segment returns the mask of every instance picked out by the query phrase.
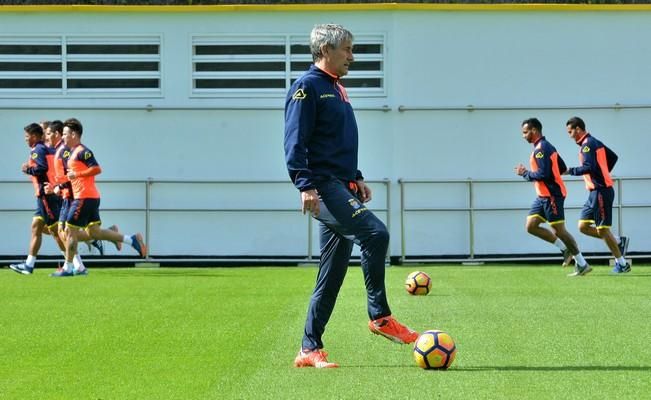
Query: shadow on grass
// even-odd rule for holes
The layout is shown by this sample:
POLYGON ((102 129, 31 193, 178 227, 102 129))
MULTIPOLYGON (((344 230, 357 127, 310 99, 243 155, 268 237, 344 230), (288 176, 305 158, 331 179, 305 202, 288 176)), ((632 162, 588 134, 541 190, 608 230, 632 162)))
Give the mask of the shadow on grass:
POLYGON ((564 366, 489 366, 467 367, 455 368, 454 366, 449 369, 451 371, 467 372, 490 371, 528 371, 551 372, 559 371, 563 372, 572 371, 639 371, 644 372, 651 371, 651 366, 593 366, 587 365, 583 366, 579 365, 568 365, 564 366))
MULTIPOLYGON (((471 367, 455 367, 454 365, 447 369, 429 369, 426 371, 451 373, 458 372, 475 372, 498 371, 531 372, 529 371, 540 372, 560 372, 583 371, 594 371, 615 372, 619 371, 640 372, 646 372, 651 371, 651 366, 644 366, 638 367, 622 365, 605 366, 587 365, 561 365, 554 367, 534 367, 526 365, 493 366, 471 367)), ((358 365, 341 365, 338 369, 352 369, 385 368, 408 369, 419 368, 414 365, 358 365)))
MULTIPOLYGON (((634 372, 638 371, 643 372, 651 371, 651 366, 579 366, 575 365, 561 366, 489 366, 467 367, 455 367, 454 365, 447 369, 431 369, 426 371, 436 371, 452 373, 455 372, 474 372, 497 371, 506 371, 527 372, 531 371, 538 372, 560 372, 583 371, 609 371, 613 372, 618 371, 625 371, 634 372)), ((341 365, 340 369, 352 368, 356 369, 383 368, 411 369, 417 367, 414 365, 361 365, 341 365)))
POLYGON ((594 277, 608 277, 614 279, 638 278, 651 278, 651 273, 628 273, 626 274, 619 275, 609 274, 599 274, 591 275, 594 277))

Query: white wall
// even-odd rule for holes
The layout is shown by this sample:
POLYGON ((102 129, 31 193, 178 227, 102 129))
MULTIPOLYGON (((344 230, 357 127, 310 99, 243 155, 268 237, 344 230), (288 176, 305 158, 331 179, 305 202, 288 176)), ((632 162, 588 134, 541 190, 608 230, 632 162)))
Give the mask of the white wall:
MULTIPOLYGON (((369 180, 391 179, 392 255, 401 253, 398 179, 514 179, 513 166, 528 159, 531 146, 521 139, 520 121, 534 115, 542 120, 545 133, 570 166, 576 163, 577 146, 565 134, 565 121, 574 114, 584 118, 592 132, 620 154, 616 176, 650 176, 645 149, 651 148, 650 121, 651 8, 627 11, 604 11, 597 6, 566 12, 556 6, 497 11, 478 6, 414 9, 397 5, 376 10, 342 6, 334 10, 272 7, 226 12, 213 6, 202 12, 162 12, 154 6, 151 12, 102 12, 99 6, 91 12, 53 12, 54 7, 45 7, 43 12, 0 12, 0 35, 41 34, 162 34, 162 96, 151 98, 108 99, 27 97, 0 99, 0 120, 4 121, 4 157, 0 157, 0 181, 25 180, 19 169, 27 154, 22 128, 29 122, 75 116, 84 123, 84 139, 103 167, 102 180, 287 180, 283 154, 283 98, 212 99, 191 97, 191 36, 198 34, 307 34, 315 23, 338 22, 358 34, 386 34, 387 97, 353 98, 360 129, 360 166, 369 180), (388 105, 389 112, 372 109, 388 105), (479 109, 472 111, 463 109, 470 104, 479 109), (618 103, 623 109, 607 108, 618 103)), ((306 221, 299 212, 236 213, 152 213, 150 239, 153 255, 303 255, 307 246, 306 221)), ((460 213, 411 213, 406 220, 407 254, 468 254, 467 214, 460 213)), ((290 185, 228 185, 209 190, 197 185, 184 188, 174 205, 220 208, 219 196, 228 191, 227 207, 298 209, 298 195, 290 185)), ((552 247, 526 235, 523 227, 526 210, 480 213, 474 222, 476 254, 553 253, 552 247)), ((31 212, 0 212, 2 231, 13 233, 0 243, 0 255, 22 255, 26 250, 31 212)), ((478 201, 486 206, 528 207, 535 194, 530 183, 486 187, 478 201)), ((144 208, 142 186, 101 184, 104 209, 144 208)), ((625 209, 623 230, 634 237, 629 251, 650 252, 647 209, 625 209)), ((466 207, 460 188, 412 193, 407 205, 466 207)), ((30 208, 33 201, 28 185, 0 185, 0 208, 30 208)), ((125 231, 144 230, 144 212, 106 211, 103 219, 109 224, 116 220, 125 231)), ((579 236, 574 227, 578 211, 568 210, 568 225, 586 251, 605 251, 600 242, 579 236)), ((633 182, 625 187, 630 204, 648 203, 648 186, 633 182)), ((163 207, 175 193, 175 188, 154 186, 152 207, 163 207)), ((574 208, 583 204, 586 194, 579 183, 571 185, 567 203, 574 208)), ((376 208, 384 208, 383 187, 379 184, 376 208)), ((56 254, 49 238, 45 240, 43 254, 56 254)))

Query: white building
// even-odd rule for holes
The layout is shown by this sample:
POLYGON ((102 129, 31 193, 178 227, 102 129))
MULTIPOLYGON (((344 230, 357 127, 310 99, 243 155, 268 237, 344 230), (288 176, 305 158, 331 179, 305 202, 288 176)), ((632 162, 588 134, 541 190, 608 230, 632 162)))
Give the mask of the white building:
MULTIPOLYGON (((651 253, 649 234, 651 181, 645 149, 651 148, 649 125, 651 114, 651 5, 527 5, 371 4, 363 5, 158 6, 0 6, 0 117, 4 124, 5 156, 0 158, 0 220, 4 238, 0 243, 0 258, 14 260, 26 253, 34 199, 26 177, 19 171, 29 152, 23 140, 23 127, 30 122, 77 117, 84 123, 84 140, 101 163, 102 220, 119 225, 124 232, 144 231, 154 258, 302 258, 319 253, 316 229, 308 240, 308 218, 300 214, 299 194, 288 181, 282 148, 284 96, 292 80, 309 66, 308 34, 315 23, 341 23, 356 35, 356 64, 344 81, 356 111, 360 133, 360 168, 376 190, 371 207, 390 224, 392 236, 390 254, 414 259, 447 256, 462 258, 556 254, 554 247, 525 234, 525 215, 535 195, 532 186, 513 174, 514 165, 527 162, 531 148, 521 137, 520 122, 534 115, 542 120, 545 134, 571 166, 576 164, 578 147, 566 136, 565 121, 575 114, 585 119, 589 130, 619 154, 617 200, 613 231, 632 236, 630 251, 642 255, 651 253)), ((577 214, 587 195, 580 181, 569 182, 567 223, 584 252, 605 252, 605 244, 578 234, 576 227, 577 214)), ((46 237, 41 254, 58 255, 53 242, 46 237)), ((119 255, 108 245, 108 256, 119 255)))

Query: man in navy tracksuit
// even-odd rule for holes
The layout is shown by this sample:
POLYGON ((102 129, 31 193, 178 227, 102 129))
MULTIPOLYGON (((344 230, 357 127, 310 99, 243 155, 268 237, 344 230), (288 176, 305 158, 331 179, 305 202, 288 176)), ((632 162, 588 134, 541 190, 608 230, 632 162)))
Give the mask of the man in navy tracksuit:
POLYGON ((314 62, 306 73, 294 82, 287 95, 285 110, 285 133, 284 144, 286 163, 291 180, 301 193, 302 212, 308 212, 320 222, 320 237, 321 255, 316 285, 309 305, 301 349, 294 362, 296 367, 330 368, 339 366, 326 360, 327 354, 323 349, 322 336, 333 309, 347 270, 353 243, 361 247, 362 265, 367 293, 367 306, 370 330, 399 343, 413 343, 419 334, 393 320, 387 300, 384 279, 384 263, 389 241, 389 234, 385 225, 363 204, 371 200, 371 191, 357 167, 358 157, 358 131, 353 110, 346 92, 338 79, 348 73, 348 69, 353 60, 352 46, 353 35, 340 25, 315 25, 310 37, 310 46, 314 62))

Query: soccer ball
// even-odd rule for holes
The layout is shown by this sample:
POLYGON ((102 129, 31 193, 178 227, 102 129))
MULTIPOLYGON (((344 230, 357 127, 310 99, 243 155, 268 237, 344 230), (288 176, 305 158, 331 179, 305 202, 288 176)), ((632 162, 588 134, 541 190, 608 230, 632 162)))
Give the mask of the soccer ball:
POLYGON ((430 292, 432 285, 431 279, 427 273, 420 271, 415 271, 409 274, 405 282, 405 287, 407 292, 412 295, 426 295, 430 292))
POLYGON ((429 330, 422 333, 415 344, 413 354, 417 365, 424 369, 445 369, 449 367, 455 359, 456 353, 456 346, 452 338, 448 333, 438 330, 429 330))

